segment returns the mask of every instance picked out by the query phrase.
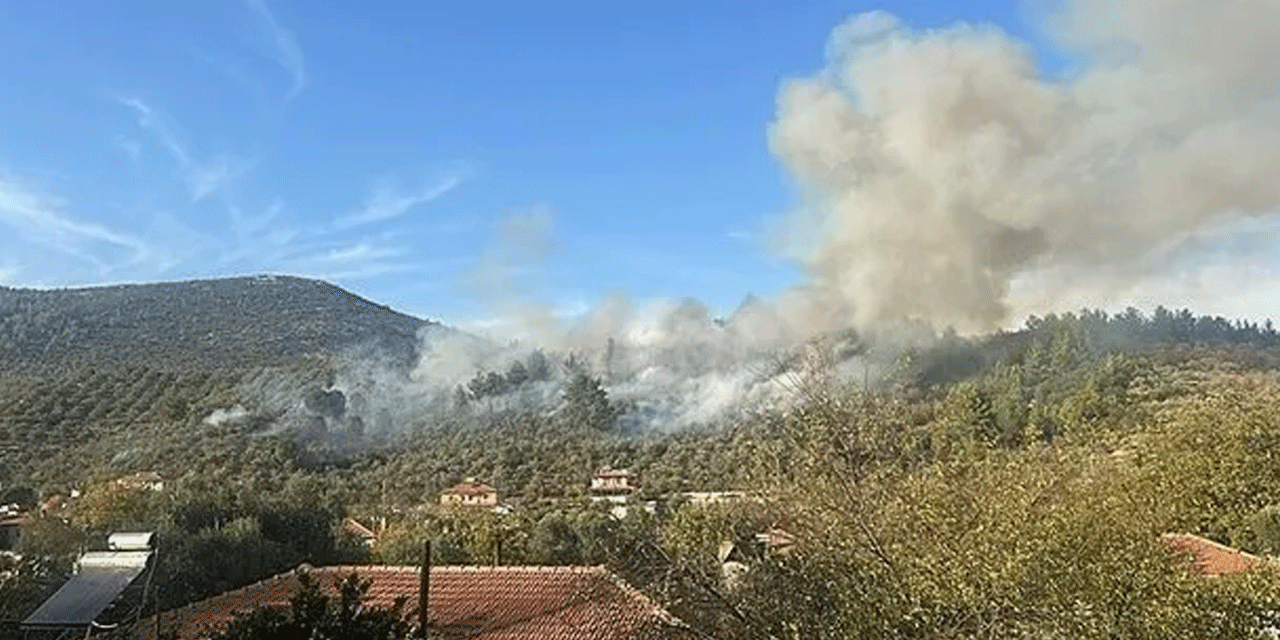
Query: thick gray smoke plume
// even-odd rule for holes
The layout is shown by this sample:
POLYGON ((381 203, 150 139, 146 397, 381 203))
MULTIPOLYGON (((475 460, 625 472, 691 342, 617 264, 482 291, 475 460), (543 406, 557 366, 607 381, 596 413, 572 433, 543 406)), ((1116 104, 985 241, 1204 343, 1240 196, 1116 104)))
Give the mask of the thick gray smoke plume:
POLYGON ((489 408, 555 411, 563 384, 573 370, 582 370, 600 379, 612 399, 633 407, 622 421, 639 430, 665 430, 720 423, 759 410, 782 410, 801 398, 800 390, 813 391, 816 379, 836 380, 869 375, 881 366, 860 351, 862 344, 850 335, 835 335, 801 344, 792 339, 791 330, 769 304, 751 297, 729 318, 715 318, 707 307, 695 300, 658 301, 635 307, 623 296, 614 296, 581 317, 557 319, 549 313, 516 315, 508 322, 468 328, 469 334, 436 329, 425 336, 421 361, 411 377, 419 389, 437 389, 432 395, 438 399, 462 382, 492 373, 505 374, 517 362, 524 363, 537 354, 546 354, 552 367, 549 378, 529 382, 480 403, 489 408))
MULTIPOLYGON (((1042 75, 1030 47, 994 27, 959 25, 931 31, 912 30, 885 12, 858 15, 833 31, 821 72, 783 84, 767 140, 804 195, 802 207, 781 228, 810 230, 809 235, 785 234, 782 243, 808 276, 802 284, 774 301, 749 300, 722 324, 695 300, 635 310, 622 298, 609 300, 573 326, 559 327, 544 316, 518 325, 537 328, 531 342, 556 349, 589 353, 615 395, 648 403, 662 422, 681 424, 723 416, 734 407, 783 404, 795 365, 795 347, 810 338, 856 327, 864 336, 917 322, 969 331, 997 328, 1017 316, 1046 309, 1022 307, 1011 295, 1018 286, 1036 288, 1034 299, 1046 302, 1084 282, 1107 285, 1098 297, 1113 296, 1160 269, 1201 236, 1254 217, 1273 216, 1280 201, 1280 54, 1280 0, 1067 0, 1046 16, 1044 31, 1085 66, 1059 80, 1042 75)), ((824 355, 852 373, 872 366, 838 350, 824 355)))
MULTIPOLYGON (((962 331, 993 329, 1021 315, 1052 310, 1027 306, 1019 300, 1054 301, 1055 295, 1088 285, 1097 306, 1167 266, 1200 237, 1275 214, 1280 195, 1280 0, 1065 0, 1045 19, 1045 31, 1082 65, 1060 80, 1042 75, 1028 46, 994 27, 962 25, 920 32, 879 11, 855 17, 833 31, 821 72, 783 84, 767 142, 803 193, 802 205, 780 228, 809 230, 807 234, 780 234, 781 244, 804 269, 805 281, 775 300, 748 298, 736 312, 721 320, 695 299, 635 305, 623 296, 612 297, 581 318, 561 319, 538 305, 538 274, 550 249, 550 215, 543 209, 507 222, 470 282, 505 321, 467 330, 486 339, 440 330, 425 337, 423 359, 408 381, 391 381, 362 389, 350 412, 367 416, 375 405, 393 413, 384 424, 401 423, 401 410, 421 416, 421 405, 447 406, 458 386, 486 372, 502 374, 541 348, 557 364, 551 376, 485 400, 490 407, 554 407, 570 355, 602 379, 612 398, 638 404, 632 418, 649 427, 672 428, 727 419, 755 408, 785 408, 816 369, 838 380, 873 378, 892 348, 931 335, 925 327, 950 325, 962 331), (841 332, 856 328, 862 342, 841 332)), ((354 399, 357 382, 337 384, 354 399)))
POLYGON ((813 330, 915 318, 972 329, 993 328, 1024 309, 1011 309, 1010 289, 1023 280, 1051 290, 1084 277, 1119 288, 1136 281, 1199 233, 1249 217, 1273 215, 1280 200, 1280 37, 1280 0, 1065 0, 1045 23, 1057 42, 1086 66, 1062 81, 1043 78, 1028 47, 995 28, 961 25, 934 31, 914 31, 884 12, 863 14, 836 29, 827 47, 827 66, 815 76, 786 83, 779 94, 777 118, 768 133, 771 147, 805 192, 808 205, 790 228, 816 228, 812 237, 788 239, 810 279, 799 296, 810 301, 813 330))

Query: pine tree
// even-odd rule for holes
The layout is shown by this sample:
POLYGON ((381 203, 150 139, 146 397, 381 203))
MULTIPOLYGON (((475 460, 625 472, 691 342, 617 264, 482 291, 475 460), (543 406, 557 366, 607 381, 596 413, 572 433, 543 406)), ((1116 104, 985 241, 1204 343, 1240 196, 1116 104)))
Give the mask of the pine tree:
POLYGON ((607 393, 603 387, 600 380, 583 371, 576 371, 564 387, 565 415, 571 422, 588 426, 594 430, 603 431, 611 429, 615 415, 607 393))

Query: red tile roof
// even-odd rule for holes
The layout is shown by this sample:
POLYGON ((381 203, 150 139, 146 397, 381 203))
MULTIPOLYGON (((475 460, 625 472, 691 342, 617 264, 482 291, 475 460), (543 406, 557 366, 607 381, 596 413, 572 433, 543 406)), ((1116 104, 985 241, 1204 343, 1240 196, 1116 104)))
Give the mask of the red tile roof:
MULTIPOLYGON (((480 640, 616 640, 639 638, 693 638, 691 630, 612 573, 600 567, 462 567, 444 566, 431 568, 429 624, 447 636, 480 640)), ((263 606, 285 606, 298 584, 296 572, 287 573, 161 615, 162 629, 175 629, 183 640, 207 637, 209 627, 217 628, 231 620, 236 613, 263 606)), ((370 581, 367 606, 388 607, 400 596, 407 597, 406 611, 417 619, 420 572, 417 566, 335 566, 308 570, 327 594, 336 595, 336 580, 353 572, 370 581)), ((154 618, 139 624, 139 637, 152 640, 154 618)))
POLYGON ((443 493, 447 495, 477 496, 496 493, 496 489, 486 484, 478 482, 464 482, 453 486, 443 493))
POLYGON ((1265 558, 1258 557, 1243 551, 1226 546, 1192 534, 1166 534, 1161 537, 1162 542, 1179 551, 1190 554, 1191 558, 1191 569, 1197 573, 1211 577, 1244 573, 1255 568, 1267 568, 1280 571, 1280 566, 1265 558))
POLYGON ((353 518, 348 517, 344 519, 342 524, 345 531, 358 538, 370 540, 378 539, 378 535, 370 529, 357 521, 353 518))
POLYGON ((634 476, 628 469, 614 469, 609 467, 605 467, 597 471, 596 476, 603 478, 609 477, 616 478, 620 478, 624 477, 629 478, 634 476))

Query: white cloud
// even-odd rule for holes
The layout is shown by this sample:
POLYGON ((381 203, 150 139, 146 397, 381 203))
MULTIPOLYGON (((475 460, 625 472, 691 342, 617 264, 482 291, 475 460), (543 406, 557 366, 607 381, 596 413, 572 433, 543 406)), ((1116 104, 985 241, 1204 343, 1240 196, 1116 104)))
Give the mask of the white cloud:
POLYGON ((105 244, 130 250, 132 255, 128 263, 135 264, 146 260, 153 252, 146 242, 133 236, 98 224, 74 220, 62 211, 67 204, 60 199, 38 193, 14 178, 0 174, 0 222, 29 235, 35 240, 59 251, 93 263, 102 270, 111 268, 89 250, 93 244, 105 244))
POLYGON ((131 161, 136 163, 140 160, 142 152, 142 144, 134 140, 123 136, 119 136, 116 141, 117 146, 128 156, 131 161))
POLYGON ((270 232, 267 236, 268 241, 275 245, 284 245, 298 236, 299 232, 296 228, 281 228, 270 232))
POLYGON ((398 257, 404 255, 404 250, 387 247, 376 247, 366 242, 362 242, 349 247, 332 250, 318 259, 327 262, 348 262, 398 257))
POLYGON ((244 4, 255 17, 259 28, 264 38, 265 54, 273 60, 290 76, 291 85, 285 100, 295 98, 303 89, 307 82, 307 77, 305 57, 294 32, 280 25, 266 4, 265 0, 244 0, 244 4))
POLYGON ((224 155, 213 159, 207 163, 193 166, 186 172, 186 180, 193 202, 197 202, 225 188, 235 180, 249 171, 255 165, 254 161, 233 156, 224 155))
POLYGON ((400 217, 415 207, 431 202, 451 192, 471 177, 471 171, 461 168, 412 190, 403 189, 392 179, 384 179, 378 182, 365 202, 359 210, 335 221, 333 226, 339 230, 400 217))
POLYGON ((386 264, 380 263, 357 265, 346 269, 336 270, 309 270, 301 269, 293 271, 303 277, 307 277, 331 282, 343 280, 361 280, 379 276, 414 272, 422 269, 421 265, 405 263, 386 264))
POLYGON ((116 98, 120 104, 134 111, 138 117, 138 126, 148 133, 166 150, 176 163, 180 179, 187 189, 194 204, 226 188, 233 182, 253 168, 255 160, 225 154, 206 159, 197 158, 182 141, 178 124, 144 101, 135 97, 116 98))

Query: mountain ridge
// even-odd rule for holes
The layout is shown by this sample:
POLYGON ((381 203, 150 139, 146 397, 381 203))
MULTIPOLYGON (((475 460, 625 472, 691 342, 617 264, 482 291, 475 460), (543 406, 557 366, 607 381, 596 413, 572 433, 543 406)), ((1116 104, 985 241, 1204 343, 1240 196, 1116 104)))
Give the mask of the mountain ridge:
POLYGON ((325 281, 287 275, 263 275, 52 289, 0 287, 0 368, 11 373, 38 373, 107 361, 115 366, 140 365, 161 368, 224 370, 283 364, 311 357, 333 357, 350 348, 370 347, 400 366, 412 366, 416 359, 420 331, 440 323, 399 312, 325 281))

